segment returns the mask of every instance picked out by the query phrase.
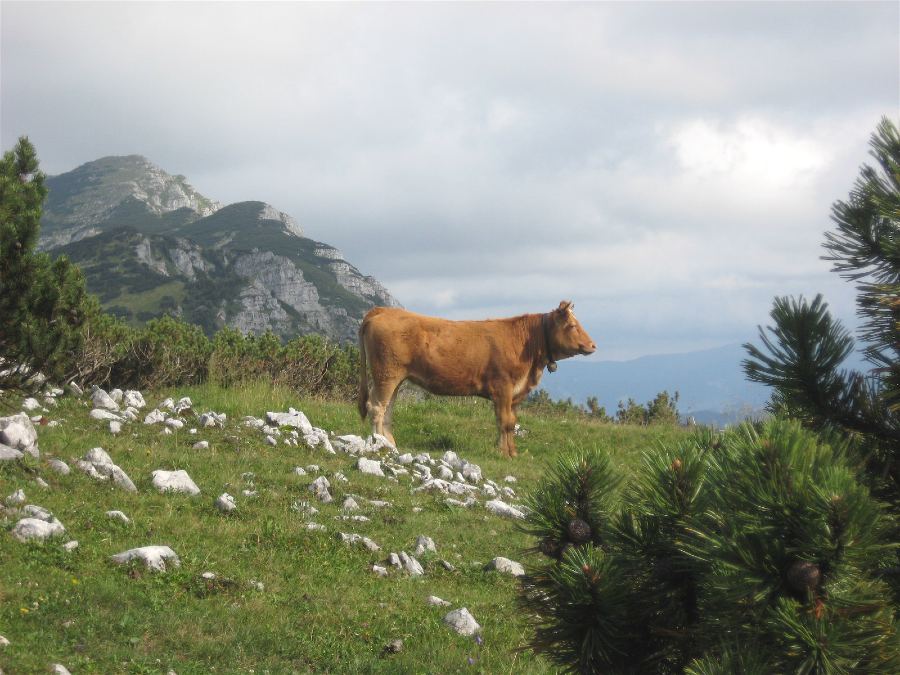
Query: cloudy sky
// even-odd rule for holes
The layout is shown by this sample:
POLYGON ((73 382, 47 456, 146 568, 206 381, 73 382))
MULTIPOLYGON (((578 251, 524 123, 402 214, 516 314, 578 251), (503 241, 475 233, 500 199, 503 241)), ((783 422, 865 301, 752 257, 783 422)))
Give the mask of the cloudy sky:
POLYGON ((203 193, 222 202, 261 199, 298 218, 310 237, 338 246, 358 268, 379 278, 409 309, 454 318, 479 318, 549 310, 563 298, 575 300, 578 315, 600 345, 597 358, 612 359, 697 349, 753 339, 756 325, 767 321, 773 295, 824 292, 838 315, 853 323, 853 291, 819 259, 832 201, 846 196, 868 151, 867 140, 882 115, 897 117, 900 103, 900 3, 385 4, 203 3, 22 3, 3 0, 0 78, 2 147, 7 150, 21 133, 31 136, 47 173, 59 173, 104 155, 141 153, 171 173, 182 173, 203 193))

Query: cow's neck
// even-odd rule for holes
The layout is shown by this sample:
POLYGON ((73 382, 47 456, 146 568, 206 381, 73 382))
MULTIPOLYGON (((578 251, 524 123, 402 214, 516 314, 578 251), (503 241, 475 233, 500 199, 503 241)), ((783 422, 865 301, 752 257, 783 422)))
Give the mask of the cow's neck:
POLYGON ((541 316, 541 324, 545 357, 546 357, 546 367, 548 371, 552 373, 557 370, 557 365, 553 355, 550 337, 550 322, 552 321, 552 317, 546 313, 541 316))

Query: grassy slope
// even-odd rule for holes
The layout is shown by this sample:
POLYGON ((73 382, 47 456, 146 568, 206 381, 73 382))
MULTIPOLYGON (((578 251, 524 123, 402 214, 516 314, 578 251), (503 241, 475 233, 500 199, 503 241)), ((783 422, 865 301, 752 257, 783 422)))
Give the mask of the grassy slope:
MULTIPOLYGON (((62 478, 39 462, 0 465, 0 499, 22 487, 30 502, 49 508, 69 530, 62 540, 42 545, 19 544, 0 531, 0 633, 12 642, 0 655, 3 672, 39 672, 56 660, 77 672, 264 672, 550 672, 550 664, 522 648, 529 630, 515 605, 515 579, 481 570, 482 564, 499 555, 527 562, 522 550, 532 543, 513 524, 482 509, 449 509, 440 495, 410 494, 408 478, 398 484, 358 473, 353 457, 303 448, 265 446, 261 433, 238 426, 240 416, 295 406, 305 411, 314 425, 341 433, 367 433, 351 406, 327 401, 297 401, 286 391, 256 385, 240 389, 186 388, 147 397, 151 405, 167 395, 191 395, 197 411, 214 410, 230 416, 225 430, 160 435, 160 427, 131 423, 118 438, 109 435, 105 424, 88 419, 88 403, 67 397, 49 417, 65 421, 58 429, 39 428, 42 457, 57 456, 68 462, 101 445, 138 485, 137 495, 95 482, 76 470, 62 478), (335 504, 322 506, 314 519, 330 528, 327 534, 304 530, 305 518, 290 508, 294 502, 311 498, 306 486, 315 476, 295 476, 292 467, 317 463, 326 475, 342 470, 350 484, 332 481, 335 504), (149 543, 170 545, 182 558, 181 568, 162 574, 123 569, 109 562, 109 555, 149 543), (392 551, 412 551, 419 533, 433 537, 439 553, 420 558, 427 573, 417 580, 393 571, 387 579, 376 578, 369 569, 392 551), (424 601, 431 593, 469 609, 483 627, 483 643, 453 634, 440 620, 450 608, 429 607, 424 601), (197 497, 159 495, 151 486, 151 470, 185 468, 203 492, 197 497), (345 493, 392 501, 390 510, 363 509, 370 523, 344 523, 333 520, 345 493), (337 530, 370 536, 383 547, 379 553, 349 547, 333 539, 337 530), (213 500, 224 491, 236 496, 239 510, 227 518, 214 510, 213 500), (234 581, 232 586, 209 585, 199 577, 205 570, 234 581), (244 472, 253 472, 258 498, 243 498, 244 472), (382 647, 397 637, 405 641, 402 653, 383 656, 382 647), (121 509, 133 520, 129 526, 105 517, 106 510, 121 509), (81 542, 75 553, 65 553, 59 545, 71 537, 81 542), (209 451, 190 450, 199 437, 211 441, 209 451), (456 565, 456 572, 446 572, 437 561, 442 557, 456 565), (51 484, 47 491, 33 483, 38 474, 51 484), (262 581, 266 590, 253 590, 250 580, 262 581)), ((678 429, 623 428, 564 417, 541 418, 524 412, 521 421, 529 433, 520 440, 520 458, 508 462, 494 453, 494 416, 485 401, 443 399, 400 403, 395 413, 395 431, 401 451, 427 451, 437 458, 448 448, 482 467, 484 475, 502 484, 504 475, 515 474, 519 495, 538 482, 545 462, 572 445, 605 446, 626 471, 646 446, 681 435, 678 429)))

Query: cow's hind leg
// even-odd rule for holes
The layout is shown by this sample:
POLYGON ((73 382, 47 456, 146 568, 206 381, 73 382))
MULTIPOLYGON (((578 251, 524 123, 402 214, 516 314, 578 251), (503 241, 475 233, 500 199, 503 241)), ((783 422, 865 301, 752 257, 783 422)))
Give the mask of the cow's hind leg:
POLYGON ((517 456, 515 444, 514 435, 516 420, 516 416, 512 406, 512 397, 508 392, 495 394, 493 398, 499 433, 499 448, 501 453, 509 457, 513 457, 517 456))
POLYGON ((395 442, 388 426, 386 429, 386 418, 389 425, 389 412, 399 384, 400 380, 384 380, 376 383, 372 389, 372 394, 368 406, 373 428, 373 433, 381 435, 393 443, 395 442))
POLYGON ((396 386, 392 395, 391 396, 386 409, 383 422, 384 434, 383 434, 396 448, 396 442, 392 433, 392 421, 394 405, 396 401, 402 382, 396 386))

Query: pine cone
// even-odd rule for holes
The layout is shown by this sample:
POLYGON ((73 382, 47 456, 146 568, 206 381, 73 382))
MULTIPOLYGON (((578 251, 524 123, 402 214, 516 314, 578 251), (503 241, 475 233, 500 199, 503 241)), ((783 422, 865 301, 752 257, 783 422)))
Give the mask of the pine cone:
POLYGON ((797 593, 803 595, 814 590, 819 586, 821 575, 819 567, 815 563, 799 560, 794 562, 788 570, 786 575, 788 584, 791 589, 797 593))
POLYGON ((571 542, 575 544, 582 544, 591 541, 592 531, 588 523, 581 519, 576 518, 570 521, 568 525, 568 537, 571 542))

